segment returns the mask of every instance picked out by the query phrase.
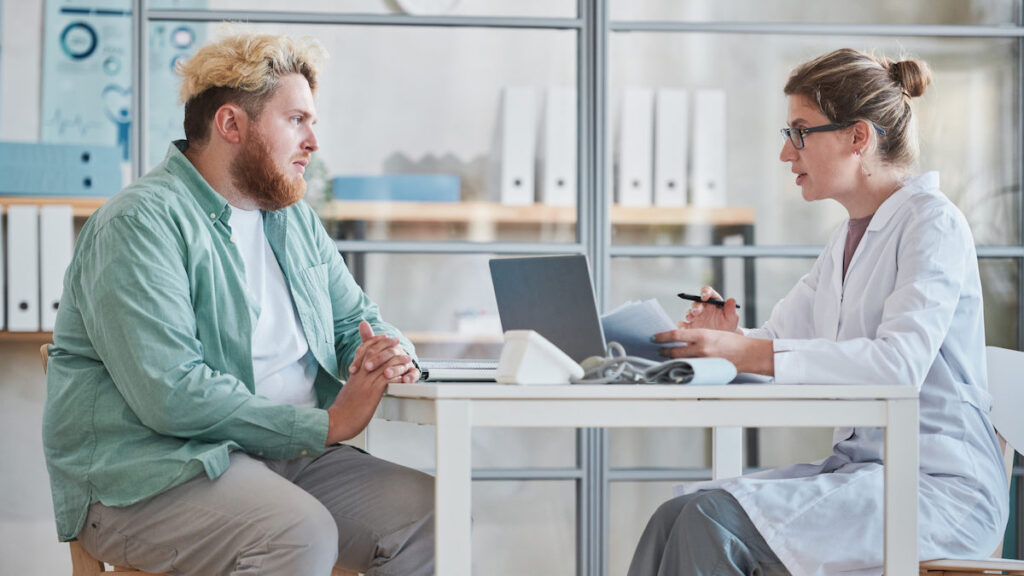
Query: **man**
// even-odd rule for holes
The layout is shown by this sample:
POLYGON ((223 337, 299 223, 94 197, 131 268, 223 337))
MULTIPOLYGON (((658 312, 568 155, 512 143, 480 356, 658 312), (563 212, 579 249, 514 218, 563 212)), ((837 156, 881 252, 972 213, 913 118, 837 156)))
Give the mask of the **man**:
POLYGON ((149 571, 213 576, 230 574, 327 575, 334 564, 373 575, 433 573, 433 483, 430 477, 339 444, 365 429, 388 383, 418 380, 411 344, 381 319, 375 304, 356 285, 314 212, 303 202, 303 172, 316 148, 314 97, 323 50, 316 41, 297 42, 285 37, 243 32, 204 47, 182 67, 186 141, 173 142, 163 163, 107 202, 84 226, 67 276, 50 355, 43 434, 60 539, 75 539, 96 558, 149 571))

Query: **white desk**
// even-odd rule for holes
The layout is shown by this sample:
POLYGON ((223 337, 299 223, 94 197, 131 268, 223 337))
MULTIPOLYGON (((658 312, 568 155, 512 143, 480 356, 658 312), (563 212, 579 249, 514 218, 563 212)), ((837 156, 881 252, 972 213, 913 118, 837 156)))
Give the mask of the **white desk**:
POLYGON ((865 426, 885 428, 885 573, 890 574, 917 574, 918 396, 915 388, 900 386, 744 385, 699 387, 666 385, 512 386, 495 384, 391 384, 377 414, 384 419, 436 425, 436 573, 445 576, 470 576, 471 472, 471 430, 475 427, 714 427, 713 470, 717 478, 734 475, 740 471, 741 427, 814 427, 865 426))

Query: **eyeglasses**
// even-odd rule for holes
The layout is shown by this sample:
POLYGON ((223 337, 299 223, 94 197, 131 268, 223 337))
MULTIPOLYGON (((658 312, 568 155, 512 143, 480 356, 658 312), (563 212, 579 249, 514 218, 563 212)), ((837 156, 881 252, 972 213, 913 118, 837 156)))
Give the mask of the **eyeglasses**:
MULTIPOLYGON (((792 143, 795 149, 799 150, 805 148, 804 135, 819 132, 827 132, 839 130, 854 125, 858 121, 848 121, 846 122, 834 123, 820 126, 805 128, 784 128, 780 130, 781 135, 792 143)), ((879 135, 885 135, 885 130, 875 124, 873 126, 879 135)))

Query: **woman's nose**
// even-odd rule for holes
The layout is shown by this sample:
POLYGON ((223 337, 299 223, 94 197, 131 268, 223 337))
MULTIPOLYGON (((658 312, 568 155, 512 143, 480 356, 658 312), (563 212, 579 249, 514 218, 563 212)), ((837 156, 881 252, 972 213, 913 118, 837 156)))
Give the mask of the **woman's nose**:
POLYGON ((796 159, 798 153, 796 149, 791 140, 787 138, 783 141, 783 146, 780 152, 780 160, 784 162, 792 161, 796 159))

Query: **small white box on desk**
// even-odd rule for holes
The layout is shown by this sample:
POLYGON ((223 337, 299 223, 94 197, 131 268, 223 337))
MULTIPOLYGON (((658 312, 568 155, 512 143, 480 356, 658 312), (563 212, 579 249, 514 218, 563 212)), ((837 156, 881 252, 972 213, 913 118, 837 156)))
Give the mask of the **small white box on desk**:
POLYGON ((504 384, 535 385, 552 385, 567 384, 574 379, 581 379, 584 374, 583 368, 552 343, 533 330, 510 330, 505 332, 505 340, 495 377, 496 382, 504 384))
POLYGON ((8 331, 37 332, 40 328, 39 301, 39 275, 38 210, 36 206, 17 205, 8 207, 7 234, 7 272, 8 294, 7 309, 8 331))
POLYGON ((501 131, 499 140, 500 152, 499 179, 500 201, 505 204, 533 204, 535 195, 534 172, 536 137, 535 89, 528 87, 510 87, 504 89, 499 129, 501 131))
POLYGON ((727 205, 726 169, 727 139, 726 93, 722 90, 696 90, 694 94, 694 107, 693 130, 694 140, 692 170, 693 185, 691 202, 694 206, 723 207, 727 205))
POLYGON ((687 167, 688 155, 687 144, 689 136, 688 123, 688 100, 686 91, 679 89, 662 89, 657 91, 655 108, 654 181, 654 204, 658 206, 684 207, 687 202, 687 167))
POLYGON ((62 294, 64 274, 71 260, 74 241, 74 232, 73 213, 70 205, 51 205, 40 208, 39 258, 40 262, 40 326, 42 331, 53 331, 58 307, 62 294))
POLYGON ((540 183, 539 199, 542 203, 552 205, 572 205, 576 203, 577 141, 577 115, 575 90, 565 87, 552 87, 547 90, 541 142, 539 179, 540 183))

